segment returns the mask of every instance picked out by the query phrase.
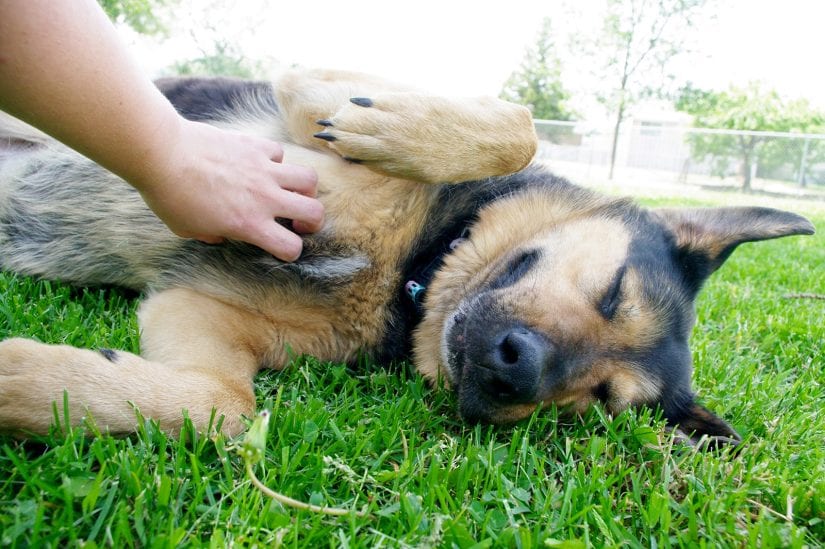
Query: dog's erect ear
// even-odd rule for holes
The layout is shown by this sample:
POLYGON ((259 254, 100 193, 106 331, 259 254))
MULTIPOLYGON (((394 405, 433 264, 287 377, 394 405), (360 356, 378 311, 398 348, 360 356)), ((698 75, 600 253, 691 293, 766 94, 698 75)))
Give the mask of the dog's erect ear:
POLYGON ((727 208, 657 209, 653 211, 674 234, 678 261, 685 271, 686 279, 692 287, 692 291, 697 291, 707 277, 720 267, 738 245, 745 242, 757 241, 802 234, 813 234, 815 230, 812 224, 805 218, 792 213, 768 208, 754 207, 725 207, 727 208))
POLYGON ((707 449, 715 449, 730 445, 737 446, 741 441, 741 437, 728 423, 703 406, 693 402, 680 416, 677 420, 669 419, 668 423, 675 423, 676 436, 684 442, 693 446, 699 445, 707 449))

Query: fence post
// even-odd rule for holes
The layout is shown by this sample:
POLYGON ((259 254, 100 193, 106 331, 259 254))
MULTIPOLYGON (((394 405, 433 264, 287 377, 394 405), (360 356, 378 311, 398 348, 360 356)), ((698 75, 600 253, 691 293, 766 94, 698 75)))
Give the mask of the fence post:
POLYGON ((806 183, 805 174, 807 166, 806 165, 809 147, 810 139, 806 137, 804 140, 803 150, 801 159, 798 178, 798 182, 802 187, 806 187, 806 183))

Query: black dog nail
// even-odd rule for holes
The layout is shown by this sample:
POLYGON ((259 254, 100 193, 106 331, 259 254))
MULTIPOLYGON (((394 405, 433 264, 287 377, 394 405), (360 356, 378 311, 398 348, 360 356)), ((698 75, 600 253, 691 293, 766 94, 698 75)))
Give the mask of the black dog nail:
POLYGON ((363 97, 355 97, 350 99, 351 102, 359 106, 364 107, 373 107, 373 102, 371 99, 363 97))
POLYGON ((316 121, 316 124, 326 127, 330 127, 334 125, 333 124, 332 122, 326 119, 321 119, 316 121))
POLYGON ((363 161, 359 159, 354 158, 345 156, 341 157, 346 161, 355 164, 361 164, 363 161))
POLYGON ((336 141, 338 139, 333 135, 325 132, 322 132, 314 134, 314 137, 330 142, 336 141))

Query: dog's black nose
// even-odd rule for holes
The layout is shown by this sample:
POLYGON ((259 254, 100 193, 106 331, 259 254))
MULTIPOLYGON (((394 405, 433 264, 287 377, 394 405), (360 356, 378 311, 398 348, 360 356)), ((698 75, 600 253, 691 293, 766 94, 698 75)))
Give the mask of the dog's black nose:
POLYGON ((490 342, 489 346, 480 358, 481 374, 481 388, 496 400, 503 403, 520 403, 531 402, 536 395, 544 368, 554 353, 553 345, 542 335, 524 326, 515 326, 498 333, 490 342))

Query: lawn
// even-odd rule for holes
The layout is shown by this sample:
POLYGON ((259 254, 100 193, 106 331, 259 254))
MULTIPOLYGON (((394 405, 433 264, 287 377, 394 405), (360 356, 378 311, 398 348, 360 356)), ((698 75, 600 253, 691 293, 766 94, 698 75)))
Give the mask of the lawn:
MULTIPOLYGON (((93 428, 60 431, 28 443, 0 436, 0 546, 106 547, 239 546, 461 547, 710 546, 799 547, 821 545, 825 537, 825 366, 822 357, 825 338, 825 300, 790 294, 825 294, 825 211, 795 203, 820 229, 819 235, 743 245, 706 287, 698 304, 699 323, 693 335, 696 386, 703 403, 733 424, 746 437, 738 453, 705 453, 672 443, 655 410, 637 410, 610 417, 597 408, 582 418, 569 418, 551 408, 510 428, 466 427, 457 419, 451 395, 428 388, 406 365, 378 366, 366 360, 354 369, 301 356, 283 373, 264 373, 256 380, 260 405, 273 410, 265 455, 256 472, 267 485, 294 498, 317 504, 367 511, 368 516, 333 517, 287 508, 264 497, 246 476, 233 440, 186 431, 179 439, 170 439, 145 420, 133 437, 115 438, 95 433, 93 428)), ((61 284, 5 274, 0 275, 0 338, 22 335, 48 342, 137 350, 136 297, 114 289, 74 289, 61 284)))

